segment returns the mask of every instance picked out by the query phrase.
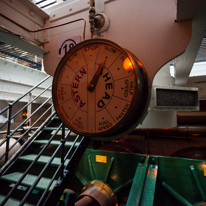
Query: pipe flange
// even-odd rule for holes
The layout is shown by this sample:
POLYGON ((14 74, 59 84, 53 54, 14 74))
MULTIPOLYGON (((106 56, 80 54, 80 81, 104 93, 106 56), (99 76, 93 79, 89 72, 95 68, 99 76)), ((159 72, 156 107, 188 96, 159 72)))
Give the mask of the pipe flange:
POLYGON ((94 24, 95 29, 94 27, 95 34, 98 34, 103 32, 107 30, 109 26, 109 20, 107 16, 103 13, 98 13, 97 15, 96 13, 94 18, 95 26, 94 24))
POLYGON ((88 183, 83 187, 81 195, 76 199, 78 200, 84 197, 85 196, 89 196, 93 198, 102 206, 118 206, 117 199, 114 192, 113 191, 108 185, 100 181, 92 181, 88 183))

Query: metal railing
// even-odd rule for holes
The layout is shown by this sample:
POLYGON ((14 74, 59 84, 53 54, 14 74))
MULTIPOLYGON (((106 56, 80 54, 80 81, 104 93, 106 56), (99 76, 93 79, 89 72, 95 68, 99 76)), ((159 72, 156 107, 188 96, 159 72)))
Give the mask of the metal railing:
MULTIPOLYGON (((41 81, 16 100, 13 102, 8 104, 8 106, 1 111, 0 114, 0 115, 4 113, 4 112, 8 112, 8 118, 0 127, 1 130, 4 126, 7 126, 6 137, 1 143, 0 141, 0 148, 5 142, 6 146, 6 150, 0 158, 1 161, 5 156, 5 164, 8 160, 9 153, 14 146, 20 141, 21 141, 24 136, 29 133, 40 119, 39 117, 37 122, 36 120, 24 133, 24 134, 19 137, 11 146, 10 144, 10 140, 15 133, 24 131, 22 129, 26 122, 30 120, 32 116, 33 116, 46 104, 50 101, 52 97, 51 96, 45 100, 43 104, 42 104, 32 113, 14 129, 12 131, 11 129, 11 125, 12 121, 17 115, 34 102, 37 98, 41 97, 43 93, 44 93, 50 89, 52 85, 50 85, 41 92, 33 99, 20 109, 19 111, 12 115, 12 112, 13 106, 19 102, 26 96, 29 94, 31 94, 33 90, 34 90, 44 83, 47 80, 52 77, 49 75, 41 81)), ((47 111, 47 112, 52 109, 52 105, 47 111)), ((42 118, 46 113, 45 113, 40 117, 42 118)), ((1 134, 4 133, 6 132, 1 132, 1 134)))
MULTIPOLYGON (((32 185, 26 192, 19 205, 24 205, 38 184, 45 175, 49 168, 52 164, 54 158, 60 155, 60 163, 56 169, 52 172, 50 180, 41 196, 37 201, 38 201, 35 205, 39 206, 43 205, 47 206, 52 205, 57 205, 58 202, 68 182, 71 178, 83 154, 89 143, 90 139, 86 137, 82 137, 77 135, 71 146, 68 150, 69 151, 65 150, 65 144, 69 137, 71 132, 70 129, 66 135, 65 132, 66 128, 62 122, 58 127, 45 144, 40 150, 32 162, 31 162, 22 175, 12 188, 7 194, 0 204, 1 206, 5 205, 12 195, 15 192, 19 185, 23 184, 22 182, 26 176, 30 173, 37 163, 54 139, 60 130, 62 130, 62 136, 58 145, 51 155, 42 169, 34 181, 32 185), (66 165, 66 160, 69 162, 66 165), (56 184, 54 185, 55 180, 56 184)), ((15 153, 9 160, 8 157, 9 152, 29 131, 33 129, 37 122, 46 114, 50 111, 53 106, 53 104, 47 108, 47 110, 33 123, 31 125, 28 130, 22 131, 21 127, 49 101, 52 98, 50 97, 46 100, 28 117, 19 125, 15 129, 11 130, 11 120, 25 108, 33 102, 42 94, 52 86, 49 86, 45 89, 36 97, 22 108, 16 114, 12 115, 12 107, 24 97, 49 78, 47 77, 23 95, 17 100, 9 104, 6 108, 2 110, 0 114, 7 111, 9 112, 8 119, 4 125, 7 125, 7 134, 6 138, 0 144, 1 146, 6 142, 7 148, 4 154, 0 157, 0 161, 3 157, 7 157, 7 161, 0 170, 0 177, 10 172, 10 169, 14 168, 19 158, 33 142, 37 138, 43 135, 46 130, 46 128, 53 124, 53 120, 56 121, 56 111, 52 112, 40 126, 36 127, 35 131, 23 144, 15 153), (13 145, 9 145, 9 141, 12 136, 18 131, 24 132, 17 140, 13 145)))
MULTIPOLYGON (((65 127, 63 123, 61 123, 54 133, 49 139, 48 141, 40 151, 33 161, 30 164, 17 182, 12 188, 0 204, 3 205, 8 201, 12 194, 21 183, 26 176, 32 169, 32 168, 37 162, 51 143, 60 130, 62 130, 62 135, 60 143, 54 151, 49 159, 37 177, 32 185, 28 190, 24 196, 18 206, 24 205, 34 189, 35 189, 37 185, 40 181, 46 171, 51 165, 52 162, 59 152, 61 151, 60 157, 61 161, 58 167, 57 167, 46 188, 41 196, 38 201, 37 206, 46 205, 56 205, 66 186, 66 185, 71 178, 83 154, 89 143, 90 139, 88 138, 77 135, 72 145, 66 153, 65 150, 65 144, 71 132, 70 129, 65 136, 65 127), (52 185, 56 179, 58 179, 56 184, 50 192, 48 197, 48 193, 52 185), (65 167, 65 161, 70 158, 68 163, 65 167), (79 145, 75 148, 76 144, 80 139, 79 145)), ((48 121, 52 121, 56 116, 56 112, 53 112, 48 118, 35 132, 24 144, 15 154, 4 166, 0 171, 0 175, 2 174, 6 174, 10 168, 14 165, 17 159, 26 149, 32 143, 35 138, 37 133, 42 132, 48 121)))

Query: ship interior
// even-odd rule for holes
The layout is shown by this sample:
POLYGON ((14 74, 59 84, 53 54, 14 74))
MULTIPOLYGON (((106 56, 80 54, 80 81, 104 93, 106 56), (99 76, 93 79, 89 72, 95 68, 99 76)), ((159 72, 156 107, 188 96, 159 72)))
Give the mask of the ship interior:
POLYGON ((0 205, 53 206, 200 206, 206 206, 206 11, 206 0, 29 0, 0 0, 0 205))

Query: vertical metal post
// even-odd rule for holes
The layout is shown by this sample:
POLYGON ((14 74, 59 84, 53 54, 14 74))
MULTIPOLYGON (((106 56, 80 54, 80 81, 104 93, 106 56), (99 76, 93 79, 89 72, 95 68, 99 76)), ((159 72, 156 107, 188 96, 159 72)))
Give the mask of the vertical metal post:
POLYGON ((51 108, 51 114, 55 111, 54 106, 51 108))
POLYGON ((91 35, 93 38, 94 31, 95 21, 94 20, 96 11, 95 10, 95 1, 94 0, 90 0, 90 3, 89 16, 90 29, 91 35))
MULTIPOLYGON (((27 110, 28 118, 31 114, 32 106, 32 103, 31 103, 27 106, 27 110)), ((31 102, 32 98, 32 93, 29 93, 29 97, 28 102, 31 102)), ((27 126, 31 126, 31 117, 27 122, 27 126)))
POLYGON ((12 108, 13 104, 11 103, 8 104, 9 108, 8 113, 9 111, 8 116, 8 123, 7 130, 7 134, 6 139, 7 137, 6 146, 6 150, 5 163, 8 161, 9 147, 10 134, 11 128, 11 120, 12 108))
POLYGON ((65 143, 66 139, 65 138, 65 126, 63 123, 62 128, 62 136, 61 140, 62 146, 61 161, 61 180, 64 176, 64 157, 65 143))
POLYGON ((42 64, 41 71, 44 72, 45 71, 44 68, 43 58, 41 64, 42 64))

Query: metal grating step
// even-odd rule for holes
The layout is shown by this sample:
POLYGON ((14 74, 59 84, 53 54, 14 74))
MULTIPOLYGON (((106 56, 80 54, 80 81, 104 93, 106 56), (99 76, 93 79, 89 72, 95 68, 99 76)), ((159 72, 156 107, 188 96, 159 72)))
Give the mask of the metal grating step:
MULTIPOLYGON (((20 205, 18 204, 22 201, 12 198, 8 198, 10 199, 6 202, 5 206, 15 206, 20 205)), ((2 202, 5 197, 6 196, 0 195, 0 204, 2 202)), ((33 204, 25 203, 24 206, 35 206, 33 204)))
MULTIPOLYGON (((59 128, 55 127, 45 127, 44 130, 49 130, 50 131, 57 130, 59 128)), ((65 128, 65 131, 69 131, 69 129, 67 128, 65 128)), ((60 130, 62 130, 61 128, 60 130)))
MULTIPOLYGON (((78 135, 72 132, 69 134, 70 139, 71 138, 76 138, 77 136, 78 135)), ((59 132, 55 135, 59 135, 60 136, 61 135, 62 137, 62 130, 58 131, 59 132)), ((57 130, 53 130, 51 133, 52 136, 56 131, 57 130)), ((69 131, 70 130, 67 131, 66 129, 65 133, 66 135, 69 131)))
MULTIPOLYGON (((49 141, 47 140, 36 140, 32 143, 37 144, 42 144, 40 145, 45 144, 49 141)), ((60 144, 60 141, 56 141, 54 140, 52 141, 51 141, 50 145, 57 146, 60 144)), ((65 145, 67 147, 71 147, 73 144, 73 142, 66 142, 65 145)), ((75 147, 79 145, 78 141, 75 145, 75 147)))
MULTIPOLYGON (((34 154, 30 154, 30 155, 21 156, 19 159, 23 161, 31 162, 38 156, 34 154)), ((38 159, 37 163, 44 164, 46 164, 49 160, 52 157, 48 156, 43 156, 43 155, 38 159)), ((61 163, 61 158, 55 157, 52 162, 51 165, 54 166, 59 166, 61 163)), ((69 161, 69 160, 68 158, 65 162, 65 165, 67 165, 69 161)))
MULTIPOLYGON (((13 173, 6 175, 2 176, 1 179, 7 181, 7 182, 11 182, 16 183, 20 178, 23 174, 24 173, 16 172, 14 173, 13 173)), ((21 183, 21 185, 28 186, 32 186, 35 181, 37 177, 37 176, 29 174, 28 173, 21 183)), ((43 190, 45 190, 50 182, 50 179, 48 178, 42 177, 38 184, 37 183, 36 189, 43 190)), ((56 179, 52 184, 49 190, 52 190, 56 183, 56 179)))

